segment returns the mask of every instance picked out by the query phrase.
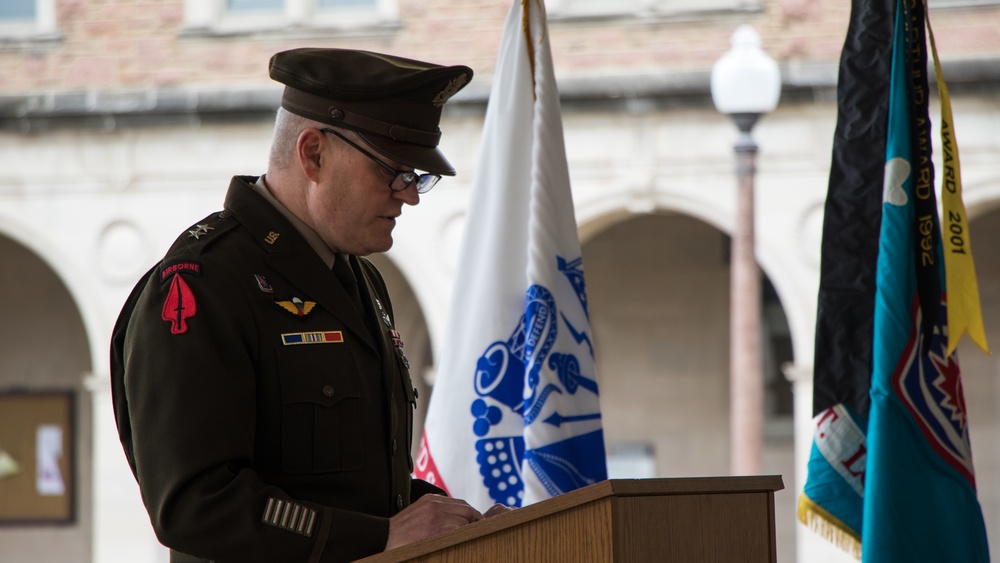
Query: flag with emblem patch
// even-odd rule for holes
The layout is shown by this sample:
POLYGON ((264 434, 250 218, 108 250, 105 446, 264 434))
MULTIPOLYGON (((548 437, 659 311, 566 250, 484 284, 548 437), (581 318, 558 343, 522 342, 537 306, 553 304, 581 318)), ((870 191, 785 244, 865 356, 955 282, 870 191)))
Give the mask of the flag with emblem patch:
POLYGON ((931 127, 928 109, 927 49, 924 4, 900 0, 896 5, 879 256, 877 270, 872 373, 862 539, 862 560, 885 562, 938 561, 989 562, 984 522, 977 498, 970 437, 957 353, 948 353, 948 322, 944 259, 931 156, 931 127))
POLYGON ((495 503, 522 506, 606 479, 606 462, 582 262, 565 151, 558 94, 554 76, 544 5, 540 0, 514 1, 506 22, 485 121, 483 137, 468 214, 446 332, 446 348, 438 368, 415 473, 482 510, 495 503))
POLYGON ((884 0, 855 3, 841 64, 840 109, 826 210, 817 331, 813 444, 807 481, 799 505, 799 519, 864 561, 890 562, 917 561, 989 562, 984 523, 976 493, 970 441, 957 355, 948 351, 948 321, 943 252, 932 165, 923 6, 918 3, 884 0))

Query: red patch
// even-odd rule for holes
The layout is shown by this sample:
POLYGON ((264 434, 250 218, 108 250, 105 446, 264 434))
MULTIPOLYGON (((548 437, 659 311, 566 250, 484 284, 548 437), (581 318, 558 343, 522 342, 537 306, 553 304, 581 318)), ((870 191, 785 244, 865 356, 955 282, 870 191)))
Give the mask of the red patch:
POLYGON ((389 329, 389 333, 395 347, 401 349, 404 345, 399 332, 393 329, 389 329))
POLYGON ((160 272, 160 279, 161 283, 165 282, 172 274, 181 273, 191 274, 201 276, 201 267, 200 263, 187 261, 188 262, 176 262, 162 266, 160 272))
POLYGON ((193 293, 178 271, 173 277, 162 311, 161 318, 166 321, 171 323, 171 334, 182 334, 188 331, 187 319, 194 316, 197 311, 196 302, 193 293))

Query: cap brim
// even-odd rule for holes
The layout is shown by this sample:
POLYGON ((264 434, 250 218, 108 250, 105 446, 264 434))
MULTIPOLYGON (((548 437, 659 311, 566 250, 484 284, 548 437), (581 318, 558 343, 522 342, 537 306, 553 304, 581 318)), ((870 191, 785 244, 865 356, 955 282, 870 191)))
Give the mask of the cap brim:
POLYGON ((419 171, 446 176, 456 176, 456 170, 437 147, 430 147, 397 141, 383 136, 369 134, 354 129, 356 135, 377 153, 400 164, 411 167, 419 171))

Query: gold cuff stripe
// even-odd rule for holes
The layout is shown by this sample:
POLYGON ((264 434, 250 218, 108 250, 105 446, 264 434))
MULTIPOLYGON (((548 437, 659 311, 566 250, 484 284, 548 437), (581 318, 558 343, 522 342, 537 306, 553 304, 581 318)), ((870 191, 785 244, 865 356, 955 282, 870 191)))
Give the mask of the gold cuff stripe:
POLYGON ((262 519, 263 523, 296 533, 311 538, 316 520, 316 510, 301 504, 286 500, 270 497, 267 502, 262 519))

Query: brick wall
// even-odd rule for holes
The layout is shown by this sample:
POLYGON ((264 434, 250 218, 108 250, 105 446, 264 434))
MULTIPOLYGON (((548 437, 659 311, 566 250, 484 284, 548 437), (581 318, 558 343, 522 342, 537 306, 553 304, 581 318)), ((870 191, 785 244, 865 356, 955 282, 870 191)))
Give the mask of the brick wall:
MULTIPOLYGON (((503 23, 510 4, 508 0, 399 0, 400 25, 340 31, 326 29, 252 34, 214 35, 185 29, 183 0, 56 0, 59 40, 0 41, 0 92, 13 94, 66 90, 100 90, 267 84, 266 61, 275 51, 298 46, 341 46, 384 51, 444 63, 461 63, 471 65, 481 77, 492 73, 503 23)), ((842 44, 851 3, 814 0, 765 0, 759 10, 721 11, 698 15, 624 16, 612 18, 568 18, 550 12, 550 30, 556 67, 561 76, 664 72, 708 68, 728 47, 728 38, 738 23, 752 23, 763 38, 765 49, 781 63, 799 65, 836 63, 842 44)), ((1000 3, 987 7, 936 9, 931 13, 943 58, 949 59, 1000 58, 1000 3)))

